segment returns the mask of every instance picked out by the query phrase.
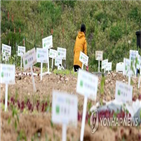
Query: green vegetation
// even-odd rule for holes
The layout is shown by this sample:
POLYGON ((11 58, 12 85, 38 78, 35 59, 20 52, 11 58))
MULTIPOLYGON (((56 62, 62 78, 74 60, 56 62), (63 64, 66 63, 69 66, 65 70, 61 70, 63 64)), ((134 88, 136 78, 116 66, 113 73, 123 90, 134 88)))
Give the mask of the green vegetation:
POLYGON ((67 69, 72 69, 73 65, 73 50, 77 33, 80 27, 81 23, 85 23, 87 30, 86 34, 88 45, 89 67, 90 71, 96 71, 98 63, 95 59, 95 50, 104 50, 104 59, 108 58, 109 60, 113 62, 113 69, 115 69, 116 63, 123 61, 123 57, 129 57, 129 49, 136 49, 136 37, 135 33, 137 30, 141 30, 141 2, 139 1, 81 1, 20 1, 2 1, 1 3, 2 17, 1 28, 1 32, 2 43, 9 44, 12 46, 12 52, 13 56, 16 53, 17 45, 23 45, 23 39, 28 50, 34 47, 41 47, 42 43, 42 38, 53 34, 53 44, 55 49, 59 46, 67 48, 67 56, 66 65, 67 69), (132 43, 128 44, 129 39, 132 43), (9 13, 9 19, 8 16, 8 11, 9 13))

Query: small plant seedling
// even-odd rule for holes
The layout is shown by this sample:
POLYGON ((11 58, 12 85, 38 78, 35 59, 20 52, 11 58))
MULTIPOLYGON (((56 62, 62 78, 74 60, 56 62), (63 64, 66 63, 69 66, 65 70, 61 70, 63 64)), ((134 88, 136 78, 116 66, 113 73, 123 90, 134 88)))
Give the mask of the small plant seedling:
POLYGON ((102 74, 101 83, 100 89, 100 93, 103 95, 104 94, 104 90, 105 80, 104 74, 102 74))

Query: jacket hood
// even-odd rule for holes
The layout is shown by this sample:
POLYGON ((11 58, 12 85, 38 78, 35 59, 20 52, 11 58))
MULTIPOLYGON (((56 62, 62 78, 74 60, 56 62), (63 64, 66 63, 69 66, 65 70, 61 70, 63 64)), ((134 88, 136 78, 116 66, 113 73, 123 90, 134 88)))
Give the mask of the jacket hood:
POLYGON ((84 32, 79 31, 78 34, 78 38, 80 38, 85 37, 85 36, 84 32))

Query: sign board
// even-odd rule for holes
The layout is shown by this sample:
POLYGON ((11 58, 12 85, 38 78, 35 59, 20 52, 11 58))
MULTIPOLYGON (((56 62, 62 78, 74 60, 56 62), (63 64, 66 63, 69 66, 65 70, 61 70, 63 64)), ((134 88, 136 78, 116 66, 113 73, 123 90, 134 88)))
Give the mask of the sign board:
POLYGON ((89 57, 85 54, 82 52, 80 52, 79 60, 85 65, 87 66, 88 65, 88 61, 89 57))
POLYGON ((111 71, 112 69, 112 62, 108 62, 106 66, 106 71, 111 71))
POLYGON ((61 64, 62 66, 62 59, 57 57, 55 59, 55 66, 59 66, 61 64))
POLYGON ((108 59, 106 59, 102 61, 102 69, 106 69, 106 66, 108 62, 108 59))
POLYGON ((140 69, 141 67, 141 57, 138 53, 137 62, 137 69, 140 69))
POLYGON ((53 91, 53 95, 52 110, 52 119, 53 123, 62 124, 64 124, 77 127, 78 109, 78 101, 77 96, 68 94, 63 92, 53 91))
POLYGON ((130 57, 129 57, 131 61, 134 61, 138 55, 138 51, 134 50, 130 50, 130 57))
POLYGON ((42 47, 44 48, 48 48, 48 49, 53 47, 53 39, 52 35, 50 36, 49 36, 45 38, 42 39, 42 47))
POLYGON ((25 53, 26 52, 26 48, 23 46, 18 46, 18 56, 23 56, 25 53))
POLYGON ((78 93, 93 100, 96 100, 97 93, 98 81, 98 77, 92 74, 81 69, 79 69, 78 74, 77 87, 76 89, 77 93, 78 93))
POLYGON ((55 59, 57 55, 57 51, 52 49, 50 49, 49 52, 49 57, 53 59, 55 59))
POLYGON ((2 43, 2 48, 3 60, 8 60, 11 55, 11 46, 10 46, 3 44, 2 43))
POLYGON ((4 64, 0 64, 0 83, 5 84, 15 84, 15 65, 4 64))
POLYGON ((35 48, 32 49, 24 54, 23 57, 24 70, 25 70, 32 66, 36 63, 36 55, 35 48))
POLYGON ((103 59, 103 51, 96 51, 95 56, 96 56, 96 60, 98 60, 102 61, 103 59))
POLYGON ((48 56, 47 58, 48 54, 48 49, 44 48, 37 48, 36 53, 37 62, 44 63, 48 63, 48 56))
POLYGON ((135 65, 133 63, 132 70, 131 69, 131 60, 126 58, 124 58, 124 63, 123 74, 127 76, 131 76, 130 77, 136 74, 136 72, 135 65))
POLYGON ((115 99, 118 101, 127 102, 131 102, 132 100, 132 93, 133 87, 130 85, 123 83, 119 81, 116 81, 116 88, 115 99))
POLYGON ((60 58, 62 58, 62 60, 66 60, 66 49, 64 48, 58 47, 57 50, 57 56, 60 58))
POLYGON ((124 63, 122 62, 118 63, 116 65, 116 72, 123 72, 124 67, 124 63))

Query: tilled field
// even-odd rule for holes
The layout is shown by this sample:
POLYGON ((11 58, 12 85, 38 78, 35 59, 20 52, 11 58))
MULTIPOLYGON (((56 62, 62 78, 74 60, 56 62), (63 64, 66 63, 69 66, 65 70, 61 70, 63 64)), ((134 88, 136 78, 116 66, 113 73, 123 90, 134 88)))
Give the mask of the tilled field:
MULTIPOLYGON (((64 75, 57 74, 45 75, 41 82, 38 75, 39 72, 38 68, 34 68, 34 71, 38 74, 34 78, 36 84, 37 92, 33 92, 32 80, 30 74, 20 73, 17 69, 16 80, 15 85, 10 85, 9 90, 8 111, 4 113, 4 101, 5 89, 4 85, 1 85, 1 125, 2 123, 1 130, 1 141, 17 141, 18 135, 20 135, 20 140, 24 140, 25 136, 28 141, 35 140, 48 141, 46 140, 56 141, 60 141, 62 134, 62 129, 61 125, 52 124, 51 119, 52 90, 65 91, 71 94, 74 94, 78 96, 79 103, 78 109, 79 113, 78 124, 77 128, 68 127, 67 132, 67 141, 77 141, 79 140, 81 125, 81 118, 83 107, 83 96, 76 93, 77 76, 72 74, 64 75), (13 109, 16 109, 16 116, 14 117, 12 116, 13 112, 13 109), (18 114, 19 122, 15 123, 18 114)), ((99 126, 98 130, 93 134, 90 125, 88 124, 89 115, 86 121, 85 131, 85 135, 84 140, 91 141, 123 141, 123 139, 126 141, 137 141, 141 140, 141 131, 140 127, 107 127, 99 126)), ((129 82, 127 78, 121 74, 113 73, 109 73, 105 78, 104 94, 102 96, 100 93, 100 87, 101 77, 99 77, 99 85, 97 97, 97 102, 102 98, 107 101, 114 99, 115 95, 115 86, 116 80, 122 81, 126 83, 129 82)), ((138 79, 134 77, 131 82, 133 87, 133 98, 135 99, 140 97, 141 91, 141 87, 137 90, 137 85, 138 79)), ((96 102, 89 100, 87 104, 93 106, 96 102)))

